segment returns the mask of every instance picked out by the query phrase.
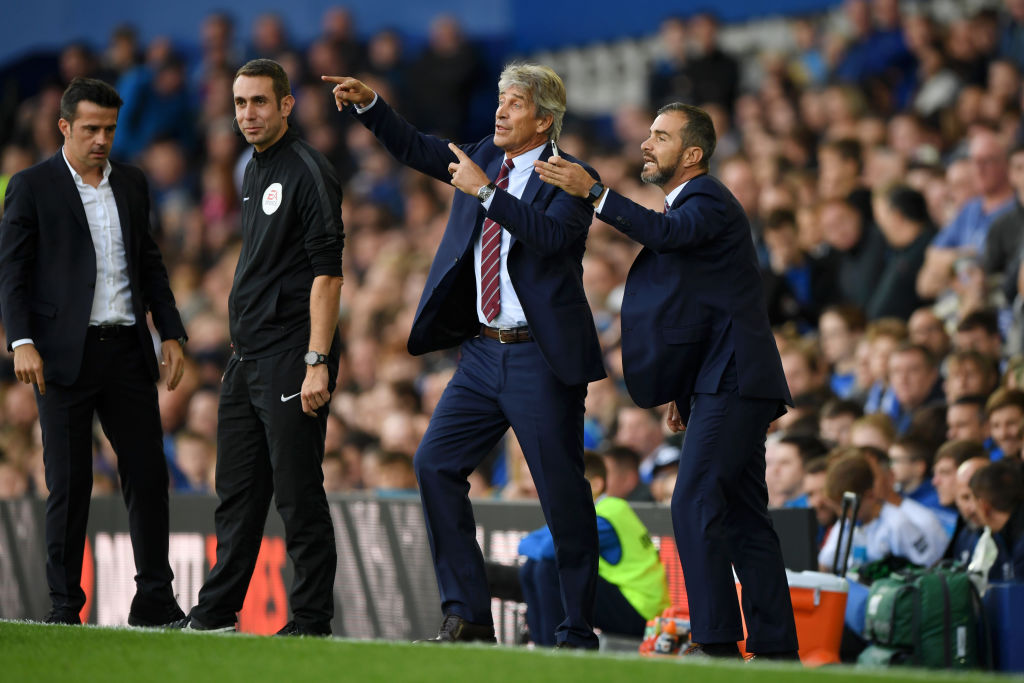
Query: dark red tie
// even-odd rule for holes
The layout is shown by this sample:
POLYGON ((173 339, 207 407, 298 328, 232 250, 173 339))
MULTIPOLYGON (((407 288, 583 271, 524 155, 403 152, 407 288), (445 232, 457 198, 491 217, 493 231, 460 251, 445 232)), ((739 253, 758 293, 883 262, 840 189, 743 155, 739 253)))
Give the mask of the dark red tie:
MULTIPOLYGON (((502 238, 502 227, 490 218, 485 218, 482 230, 481 263, 481 309, 486 321, 490 322, 497 316, 501 308, 500 297, 500 253, 502 238)), ((496 187, 507 190, 510 170, 515 166, 510 158, 506 158, 496 181, 496 187)))
POLYGON ((670 210, 670 206, 666 198, 664 205, 663 214, 667 214, 670 210))

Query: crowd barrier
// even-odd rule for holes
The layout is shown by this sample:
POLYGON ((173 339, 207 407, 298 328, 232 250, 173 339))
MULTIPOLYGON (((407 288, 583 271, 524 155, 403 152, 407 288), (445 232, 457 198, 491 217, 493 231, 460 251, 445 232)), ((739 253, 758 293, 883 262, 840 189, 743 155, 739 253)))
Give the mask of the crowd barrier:
MULTIPOLYGON (((412 640, 435 634, 441 619, 438 595, 419 500, 414 496, 403 498, 352 495, 328 497, 338 552, 338 564, 334 587, 335 617, 333 624, 334 635, 366 639, 412 640)), ((82 614, 86 622, 103 625, 125 625, 134 590, 134 565, 125 508, 119 497, 92 500, 82 582, 88 600, 82 614)), ((44 501, 28 499, 0 502, 0 619, 41 619, 50 609, 45 573, 44 501)), ((197 602, 199 589, 215 558, 216 544, 213 522, 216 499, 211 496, 174 496, 171 500, 170 562, 175 574, 174 590, 185 611, 197 602)), ((282 523, 276 511, 270 511, 252 583, 238 621, 242 631, 260 634, 273 633, 288 621, 288 591, 293 573, 285 548, 282 523)), ((474 502, 478 538, 486 560, 515 565, 519 539, 544 523, 537 503, 474 502)), ((812 510, 772 510, 787 567, 796 571, 813 568, 815 522, 812 510)), ((682 580, 671 532, 669 509, 645 503, 634 506, 661 551, 674 597, 682 594, 682 580)), ((494 599, 492 609, 500 642, 513 643, 523 625, 524 605, 494 599)))

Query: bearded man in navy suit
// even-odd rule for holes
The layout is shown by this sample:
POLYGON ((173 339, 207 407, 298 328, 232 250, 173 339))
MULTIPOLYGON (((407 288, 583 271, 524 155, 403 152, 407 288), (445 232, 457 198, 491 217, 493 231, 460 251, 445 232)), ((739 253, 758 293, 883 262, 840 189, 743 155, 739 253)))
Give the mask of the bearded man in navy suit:
POLYGON ((407 345, 413 355, 460 345, 460 364, 436 408, 414 459, 445 620, 434 642, 495 641, 489 591, 468 493, 467 477, 511 426, 521 444, 555 543, 565 619, 555 630, 556 647, 597 648, 592 626, 598 558, 597 530, 591 493, 583 468, 583 414, 587 383, 605 377, 594 321, 582 287, 582 257, 593 210, 588 202, 540 181, 532 162, 552 155, 565 109, 565 87, 551 68, 515 63, 505 68, 499 80, 494 134, 478 142, 459 146, 417 131, 366 85, 353 78, 329 76, 339 110, 353 104, 355 115, 401 163, 457 187, 446 229, 431 267, 407 345))
POLYGON ((798 647, 792 608, 778 538, 768 517, 765 478, 765 441, 768 425, 792 402, 769 325, 759 271, 748 219, 738 201, 721 182, 707 174, 716 139, 710 116, 697 107, 675 103, 661 108, 641 149, 644 162, 641 179, 666 191, 665 212, 651 211, 602 186, 582 166, 557 158, 535 163, 542 180, 593 203, 599 218, 645 246, 630 269, 621 311, 623 371, 629 393, 641 408, 669 403, 668 424, 673 431, 686 431, 672 506, 673 525, 687 589, 694 645, 689 654, 736 657, 743 631, 733 578, 733 567, 743 587, 743 610, 748 631, 747 650, 762 658, 796 658, 798 647))

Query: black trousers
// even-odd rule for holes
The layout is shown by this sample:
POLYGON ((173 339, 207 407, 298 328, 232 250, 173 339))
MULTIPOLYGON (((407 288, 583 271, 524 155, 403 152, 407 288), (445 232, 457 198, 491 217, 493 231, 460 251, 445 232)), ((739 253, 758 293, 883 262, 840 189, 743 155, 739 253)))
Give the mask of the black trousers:
MULTIPOLYGON (((242 606, 254 569, 272 496, 284 523, 287 550, 295 571, 289 605, 298 626, 329 633, 333 611, 333 586, 336 569, 336 551, 333 527, 323 486, 322 465, 328 406, 321 407, 316 418, 303 414, 299 393, 307 369, 302 359, 305 347, 294 348, 269 357, 240 361, 236 355, 230 360, 223 379, 219 404, 216 491, 220 501, 215 514, 217 561, 200 592, 199 602, 190 613, 201 623, 215 627, 233 623, 242 606)), ((328 363, 332 390, 337 371, 336 359, 328 363)))
POLYGON ((767 428, 778 412, 779 401, 740 397, 735 364, 731 361, 724 373, 717 394, 694 394, 671 507, 674 531, 688 596, 693 641, 704 645, 740 641, 744 635, 733 575, 733 568, 743 588, 743 608, 748 634, 746 649, 756 654, 797 651, 798 645, 792 605, 780 545, 767 511, 768 496, 765 481, 765 442, 767 428))
POLYGON ((168 560, 168 472, 164 455, 156 386, 146 366, 146 360, 134 328, 124 327, 101 334, 98 328, 88 328, 79 378, 70 386, 48 383, 45 395, 36 394, 42 433, 46 484, 49 489, 46 514, 47 576, 53 608, 77 612, 86 604, 81 584, 82 564, 93 478, 92 431, 94 414, 98 419, 116 454, 123 496, 127 506, 136 570, 137 591, 154 603, 173 602, 172 573, 168 560))

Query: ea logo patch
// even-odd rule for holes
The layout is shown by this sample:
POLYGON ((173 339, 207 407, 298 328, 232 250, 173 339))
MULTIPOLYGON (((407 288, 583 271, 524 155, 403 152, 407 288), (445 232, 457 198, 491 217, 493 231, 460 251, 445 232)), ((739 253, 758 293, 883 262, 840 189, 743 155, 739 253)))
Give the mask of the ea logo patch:
POLYGON ((266 215, 270 215, 276 212, 282 203, 282 185, 279 183, 272 183, 265 191, 262 198, 262 209, 266 215))

